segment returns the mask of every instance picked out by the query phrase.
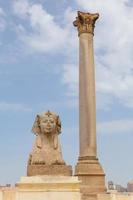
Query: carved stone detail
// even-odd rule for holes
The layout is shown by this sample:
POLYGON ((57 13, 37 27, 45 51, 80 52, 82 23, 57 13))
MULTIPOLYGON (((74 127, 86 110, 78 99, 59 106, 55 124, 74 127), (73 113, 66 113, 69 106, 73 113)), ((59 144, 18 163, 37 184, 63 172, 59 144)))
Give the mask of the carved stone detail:
POLYGON ((72 167, 65 164, 62 155, 61 147, 59 139, 59 135, 61 132, 61 122, 59 116, 53 112, 47 111, 49 112, 44 112, 40 113, 37 115, 34 123, 32 128, 32 132, 36 135, 35 143, 34 143, 32 151, 29 157, 27 169, 27 175, 29 176, 44 175, 58 175, 71 176, 72 174, 72 167))
POLYGON ((94 29, 96 20, 99 18, 99 14, 97 13, 94 14, 86 13, 79 11, 78 12, 78 17, 76 17, 76 19, 73 23, 73 25, 77 27, 78 29, 79 35, 82 33, 89 33, 94 34, 94 29))
POLYGON ((58 135, 61 133, 61 124, 59 116, 52 112, 48 111, 48 112, 41 113, 37 115, 35 121, 33 125, 32 131, 36 136, 35 144, 34 144, 32 152, 29 157, 29 161, 28 164, 31 165, 41 165, 62 164, 64 165, 65 163, 62 157, 61 147, 60 144, 58 135))

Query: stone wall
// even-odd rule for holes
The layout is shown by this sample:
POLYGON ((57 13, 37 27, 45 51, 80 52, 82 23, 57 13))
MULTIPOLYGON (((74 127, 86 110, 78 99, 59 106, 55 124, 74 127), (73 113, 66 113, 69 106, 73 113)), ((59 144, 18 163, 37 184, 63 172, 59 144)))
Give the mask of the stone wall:
POLYGON ((1 188, 0 191, 0 200, 15 200, 16 196, 16 188, 1 188))
POLYGON ((98 194, 98 196, 97 200, 133 200, 133 193, 117 193, 113 194, 98 194))
MULTIPOLYGON (((133 193, 117 193, 113 194, 98 194, 97 199, 98 200, 133 200, 133 193)), ((1 189, 0 190, 0 200, 16 200, 17 188, 3 188, 1 189)), ((57 199, 55 198, 55 200, 59 200, 57 199)), ((25 200, 24 198, 23 200, 25 200)))
POLYGON ((3 200, 2 191, 1 189, 0 192, 0 200, 3 200))
POLYGON ((129 182, 127 185, 127 191, 129 192, 133 192, 133 182, 129 182))

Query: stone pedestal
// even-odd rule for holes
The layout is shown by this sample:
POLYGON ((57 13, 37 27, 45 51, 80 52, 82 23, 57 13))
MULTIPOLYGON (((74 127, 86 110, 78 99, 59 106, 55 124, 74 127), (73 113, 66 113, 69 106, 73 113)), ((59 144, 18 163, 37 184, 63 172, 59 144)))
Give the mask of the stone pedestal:
POLYGON ((84 161, 81 160, 78 162, 75 168, 75 175, 79 177, 79 181, 80 179, 82 182, 80 187, 82 195, 82 200, 96 200, 97 198, 97 194, 102 192, 102 193, 106 191, 105 184, 105 175, 103 170, 98 160, 99 159, 92 159, 84 161))
POLYGON ((72 167, 67 165, 28 165, 27 170, 27 176, 45 175, 51 175, 58 176, 56 175, 63 176, 72 176, 72 167))
POLYGON ((16 200, 80 200, 80 187, 79 182, 77 177, 65 176, 34 176, 30 177, 22 177, 20 181, 17 185, 18 188, 16 194, 16 200))

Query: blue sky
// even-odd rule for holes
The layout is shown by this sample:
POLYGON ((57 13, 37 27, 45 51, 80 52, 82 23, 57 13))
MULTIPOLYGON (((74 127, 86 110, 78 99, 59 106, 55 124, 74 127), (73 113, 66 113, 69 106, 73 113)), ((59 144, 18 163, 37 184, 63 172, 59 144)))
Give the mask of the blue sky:
POLYGON ((126 0, 78 0, 68 1, 64 0, 60 1, 47 0, 19 0, 7 1, 0 0, 0 105, 0 118, 1 122, 0 131, 1 135, 0 146, 1 159, 0 172, 0 184, 17 182, 20 178, 26 174, 26 167, 29 154, 34 140, 34 136, 31 132, 31 128, 35 117, 38 112, 46 111, 49 109, 58 113, 62 122, 62 129, 61 140, 64 158, 68 164, 75 165, 78 157, 78 63, 78 41, 77 30, 73 27, 72 23, 75 19, 77 10, 100 13, 100 18, 96 24, 94 41, 95 53, 96 79, 97 105, 97 130, 98 156, 106 174, 106 180, 112 180, 116 183, 125 185, 128 181, 133 179, 132 168, 133 170, 133 161, 132 156, 133 147, 132 143, 133 139, 133 49, 133 42, 132 38, 133 32, 132 22, 133 16, 133 9, 132 1, 126 0))

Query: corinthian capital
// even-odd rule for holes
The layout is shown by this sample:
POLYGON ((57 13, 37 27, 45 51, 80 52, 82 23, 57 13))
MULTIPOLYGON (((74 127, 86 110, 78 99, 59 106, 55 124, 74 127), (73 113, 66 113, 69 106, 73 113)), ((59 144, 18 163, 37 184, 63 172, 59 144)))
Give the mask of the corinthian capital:
POLYGON ((94 29, 96 20, 99 18, 99 14, 97 13, 93 14, 89 13, 86 13, 78 11, 78 17, 75 18, 77 19, 73 22, 74 26, 76 26, 78 29, 79 36, 81 33, 89 33, 94 34, 94 29))

